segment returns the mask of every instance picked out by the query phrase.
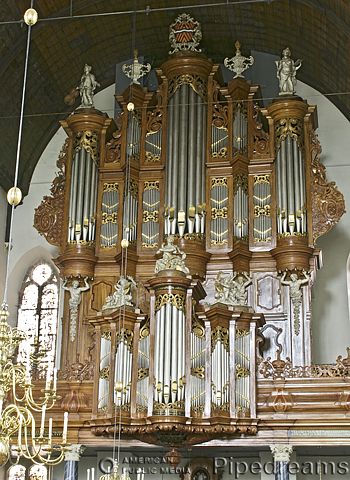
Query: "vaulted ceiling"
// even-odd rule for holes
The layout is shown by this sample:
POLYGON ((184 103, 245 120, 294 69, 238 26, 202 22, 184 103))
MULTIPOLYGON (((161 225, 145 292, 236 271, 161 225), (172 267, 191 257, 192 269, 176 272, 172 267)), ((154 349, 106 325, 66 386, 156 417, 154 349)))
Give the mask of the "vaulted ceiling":
MULTIPOLYGON (((33 171, 44 149, 59 125, 59 120, 65 118, 73 107, 67 107, 64 102, 65 95, 78 84, 85 62, 93 66, 93 72, 103 88, 115 82, 115 64, 132 57, 133 10, 136 4, 136 46, 142 56, 155 67, 167 59, 169 26, 180 12, 186 11, 202 24, 203 39, 200 46, 214 62, 221 62, 225 56, 234 54, 234 44, 237 39, 242 43, 242 53, 246 55, 252 50, 278 55, 287 45, 291 48, 294 59, 303 58, 303 68, 298 71, 298 78, 323 93, 350 119, 350 0, 124 0, 33 0, 40 20, 32 29, 19 175, 19 185, 26 195, 33 171)), ((13 184, 26 47, 27 27, 21 20, 25 11, 30 7, 30 0, 0 0, 0 185, 7 191, 13 184)))

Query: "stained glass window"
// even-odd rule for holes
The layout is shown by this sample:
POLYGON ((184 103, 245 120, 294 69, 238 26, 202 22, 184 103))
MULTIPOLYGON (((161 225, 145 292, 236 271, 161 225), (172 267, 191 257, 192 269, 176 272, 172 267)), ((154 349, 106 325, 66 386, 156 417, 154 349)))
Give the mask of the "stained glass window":
POLYGON ((12 465, 8 470, 8 480, 25 480, 25 474, 26 470, 24 466, 20 465, 12 465))
POLYGON ((47 467, 43 465, 34 465, 30 467, 29 472, 29 480, 47 480, 47 467))
POLYGON ((27 340, 22 343, 19 348, 17 360, 25 366, 29 360, 28 354, 31 354, 32 373, 41 376, 33 359, 38 359, 42 364, 54 366, 56 346, 56 341, 58 314, 58 277, 56 273, 48 263, 42 261, 32 266, 26 274, 22 287, 19 301, 18 320, 18 328, 27 334, 27 340))

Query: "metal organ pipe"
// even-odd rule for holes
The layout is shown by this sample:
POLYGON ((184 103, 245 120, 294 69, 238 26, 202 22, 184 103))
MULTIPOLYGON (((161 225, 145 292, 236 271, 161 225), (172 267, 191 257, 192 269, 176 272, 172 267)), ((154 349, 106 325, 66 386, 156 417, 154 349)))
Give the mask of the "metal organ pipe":
POLYGON ((82 231, 83 240, 86 241, 88 232, 89 220, 89 212, 90 202, 89 202, 91 194, 90 188, 91 180, 91 164, 92 160, 90 159, 86 162, 85 177, 85 182, 83 206, 82 231))
POLYGON ((277 217, 278 233, 290 235, 306 233, 306 216, 304 211, 305 201, 305 167, 301 151, 297 141, 289 135, 281 141, 276 157, 276 183, 277 217))
POLYGON ((95 231, 94 224, 96 209, 96 197, 98 178, 98 173, 97 168, 89 151, 88 153, 82 145, 75 153, 72 165, 70 189, 69 212, 68 243, 76 242, 91 243, 95 240, 95 231))
POLYGON ((165 212, 166 223, 166 232, 174 234, 178 232, 181 236, 186 232, 204 233, 204 222, 201 209, 205 198, 205 178, 206 114, 203 100, 196 92, 191 85, 186 83, 179 86, 168 103, 166 170, 166 181, 165 204, 169 210, 165 212), (189 217, 189 207, 195 207, 195 221, 189 217), (174 209, 174 220, 170 222, 168 216, 170 208, 174 209), (179 221, 179 212, 184 212, 179 221), (200 204, 200 211, 197 209, 200 204))

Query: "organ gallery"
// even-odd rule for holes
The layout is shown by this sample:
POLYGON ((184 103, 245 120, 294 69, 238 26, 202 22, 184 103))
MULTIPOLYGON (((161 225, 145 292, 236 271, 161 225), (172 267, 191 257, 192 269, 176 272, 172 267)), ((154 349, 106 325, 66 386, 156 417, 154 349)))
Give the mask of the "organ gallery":
MULTIPOLYGON (((62 411, 70 412, 69 443, 111 447, 117 434, 125 446, 135 441, 167 447, 169 462, 175 466, 181 459, 178 449, 211 441, 221 446, 228 440, 274 444, 274 432, 287 439, 289 429, 327 428, 327 417, 315 418, 311 412, 332 412, 340 427, 345 426, 349 395, 342 382, 349 374, 350 358, 340 351, 336 365, 312 365, 312 335, 311 288, 323 259, 316 240, 330 229, 345 212, 344 198, 328 178, 319 157, 322 149, 317 138, 317 108, 295 94, 296 72, 303 65, 286 49, 276 67, 281 91, 264 107, 259 86, 245 80, 243 72, 253 64, 253 57, 243 57, 244 48, 237 41, 235 54, 224 62, 232 77, 228 83, 223 80, 223 65, 213 63, 200 49, 201 24, 184 12, 171 24, 169 60, 154 69, 158 87, 152 91, 139 83, 151 70, 135 57, 132 69, 125 69, 131 82, 124 92, 116 95, 120 113, 113 119, 95 108, 82 94, 91 67, 85 69, 81 90, 82 105, 60 123, 68 135, 57 162, 59 172, 52 184, 51 196, 45 197, 35 213, 34 225, 47 240, 61 250, 55 261, 64 284, 61 363, 58 375, 58 393, 62 398, 54 408, 58 418, 62 411), (326 399, 317 393, 328 387, 326 399)), ((89 77, 92 97, 97 81, 89 77)))

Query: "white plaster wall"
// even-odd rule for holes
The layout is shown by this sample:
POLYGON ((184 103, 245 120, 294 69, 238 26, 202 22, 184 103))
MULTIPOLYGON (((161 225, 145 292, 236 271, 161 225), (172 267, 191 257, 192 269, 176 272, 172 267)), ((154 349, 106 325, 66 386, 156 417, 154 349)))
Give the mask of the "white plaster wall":
MULTIPOLYGON (((349 253, 350 237, 350 216, 346 213, 337 225, 328 233, 319 239, 318 246, 323 249, 324 267, 318 273, 313 289, 313 299, 312 306, 313 312, 312 325, 314 362, 319 363, 333 363, 339 354, 346 355, 346 346, 350 346, 350 326, 348 309, 347 276, 346 264, 349 253)), ((12 319, 16 318, 16 306, 18 302, 18 291, 27 268, 39 257, 49 259, 58 255, 58 249, 50 245, 33 227, 34 210, 41 202, 44 195, 49 195, 51 184, 55 176, 57 158, 66 137, 65 133, 61 127, 45 150, 35 170, 28 194, 22 205, 16 208, 13 249, 11 255, 9 307, 12 319)), ((329 100, 307 85, 298 82, 297 93, 311 104, 317 104, 319 123, 317 134, 322 146, 321 160, 327 168, 328 179, 334 181, 344 195, 350 212, 350 191, 347 186, 350 172, 350 160, 347 154, 348 150, 349 122, 333 105, 329 100)), ((114 85, 95 95, 95 107, 112 115, 114 107, 114 85)), ((4 198, 3 191, 0 195, 0 208, 4 198)), ((3 254, 0 250, 0 267, 3 260, 3 254)), ((4 221, 0 213, 0 230, 4 221)))
MULTIPOLYGON (((346 347, 350 345, 350 328, 348 304, 347 273, 347 261, 350 250, 350 217, 349 213, 345 213, 337 224, 326 234, 318 239, 317 247, 322 249, 324 266, 317 274, 315 283, 313 287, 312 306, 313 359, 315 363, 334 363, 338 355, 346 356, 346 347)), ((317 104, 319 126, 316 133, 323 149, 319 159, 326 166, 327 181, 335 181, 339 191, 344 194, 347 211, 350 212, 350 191, 349 187, 350 169, 349 144, 350 126, 348 121, 338 109, 326 98, 307 85, 297 82, 297 93, 311 105, 317 104)))

